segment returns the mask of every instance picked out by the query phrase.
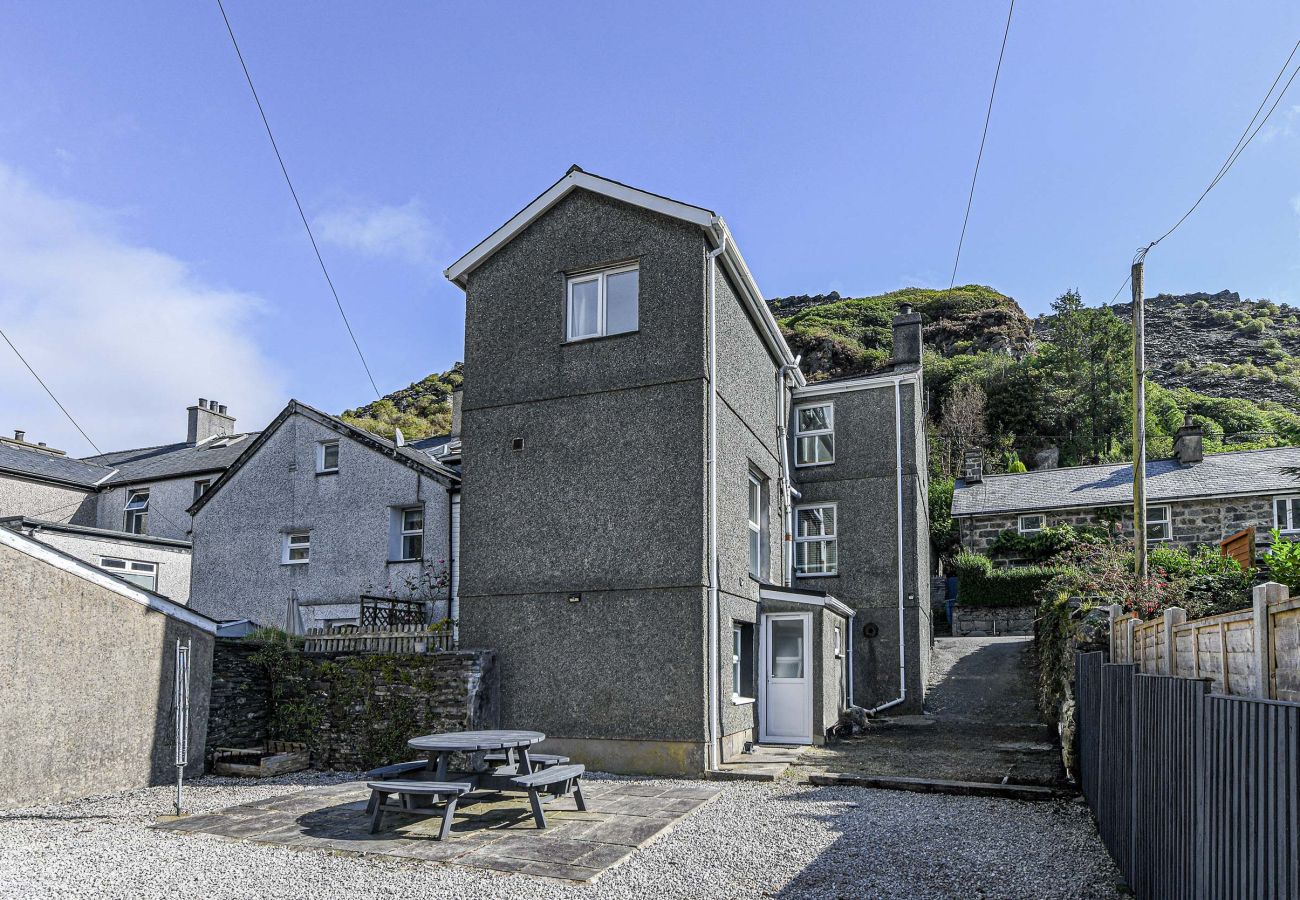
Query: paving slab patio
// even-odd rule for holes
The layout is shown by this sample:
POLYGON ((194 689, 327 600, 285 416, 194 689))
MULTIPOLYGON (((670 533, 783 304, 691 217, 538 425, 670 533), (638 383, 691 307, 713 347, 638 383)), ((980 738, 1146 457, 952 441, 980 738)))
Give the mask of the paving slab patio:
POLYGON ((525 795, 486 794, 461 801, 447 841, 436 841, 439 819, 386 814, 384 831, 371 835, 365 808, 370 792, 362 781, 311 788, 156 825, 156 829, 178 833, 200 834, 273 845, 420 860, 584 882, 591 881, 671 829, 676 823, 716 797, 722 788, 712 785, 652 785, 588 779, 582 786, 589 810, 580 812, 571 796, 547 805, 548 829, 537 830, 525 795))

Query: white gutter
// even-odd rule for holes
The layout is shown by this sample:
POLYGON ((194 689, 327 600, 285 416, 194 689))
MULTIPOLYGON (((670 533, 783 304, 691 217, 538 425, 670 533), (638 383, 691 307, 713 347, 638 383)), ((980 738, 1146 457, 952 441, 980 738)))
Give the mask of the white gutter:
POLYGON ((778 453, 781 483, 779 487, 782 506, 781 512, 783 525, 782 548, 782 585, 788 586, 792 585, 794 560, 793 545, 793 499, 802 496, 793 486, 789 465, 787 439, 790 410, 786 402, 785 378, 787 371, 798 370, 801 357, 796 357, 794 363, 781 365, 776 375, 778 453))
POLYGON ((719 673, 720 583, 718 543, 717 412, 716 274, 717 270, 717 257, 725 251, 728 243, 724 228, 718 248, 708 253, 706 258, 709 269, 708 290, 708 350, 709 382, 707 475, 708 479, 708 540, 709 570, 707 663, 708 667, 708 748, 706 768, 712 770, 721 765, 721 714, 719 673))
POLYGON ((894 380, 895 410, 896 476, 897 490, 896 505, 898 592, 898 612, 899 696, 895 699, 868 710, 873 715, 881 711, 902 704, 907 698, 906 680, 905 593, 904 548, 904 503, 901 425, 901 385, 904 379, 900 377, 894 380))

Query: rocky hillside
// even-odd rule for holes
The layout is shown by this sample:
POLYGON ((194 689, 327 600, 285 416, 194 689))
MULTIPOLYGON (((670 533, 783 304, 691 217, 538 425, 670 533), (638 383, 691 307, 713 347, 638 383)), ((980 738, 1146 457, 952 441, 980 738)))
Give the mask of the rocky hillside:
POLYGON ((341 417, 349 423, 373 433, 392 438, 396 429, 400 428, 405 439, 410 440, 448 433, 450 424, 450 392, 463 381, 463 365, 459 362, 445 372, 432 374, 417 382, 364 406, 345 411, 341 417))
MULTIPOLYGON (((1203 394, 1256 401, 1273 400, 1294 408, 1300 404, 1300 309, 1266 300, 1244 300, 1235 292, 1227 290, 1214 294, 1159 295, 1146 301, 1147 362, 1157 382, 1168 388, 1188 387, 1203 394)), ((1115 313, 1126 321, 1131 321, 1131 304, 1114 306, 1115 313)))

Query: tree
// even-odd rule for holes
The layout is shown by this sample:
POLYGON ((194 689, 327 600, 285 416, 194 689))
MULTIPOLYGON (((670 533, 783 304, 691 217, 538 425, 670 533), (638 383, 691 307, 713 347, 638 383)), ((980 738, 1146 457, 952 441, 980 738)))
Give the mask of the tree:
POLYGON ((943 450, 945 464, 943 474, 952 475, 958 470, 962 456, 967 450, 985 448, 988 436, 986 417, 987 398, 983 389, 977 382, 962 382, 953 387, 943 405, 938 431, 943 450))

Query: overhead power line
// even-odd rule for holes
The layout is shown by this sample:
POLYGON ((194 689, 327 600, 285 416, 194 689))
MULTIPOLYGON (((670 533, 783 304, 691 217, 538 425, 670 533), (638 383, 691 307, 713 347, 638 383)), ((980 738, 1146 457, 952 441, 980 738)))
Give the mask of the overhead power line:
POLYGON ((949 292, 953 288, 972 206, 977 181, 988 132, 999 78, 1014 10, 1015 0, 1011 0, 988 104, 977 158, 968 196, 966 208, 950 280, 949 292))
POLYGON ((103 451, 97 446, 67 409, 59 400, 45 382, 4 332, 0 329, 0 335, 10 347, 18 358, 58 407, 66 418, 70 421, 86 441, 95 449, 98 454, 102 455, 103 451))
POLYGON ((216 0, 232 43, 283 175, 310 241, 312 247, 346 329, 376 396, 382 398, 382 394, 377 385, 351 326, 311 228, 289 174, 256 89, 221 0, 216 0))

